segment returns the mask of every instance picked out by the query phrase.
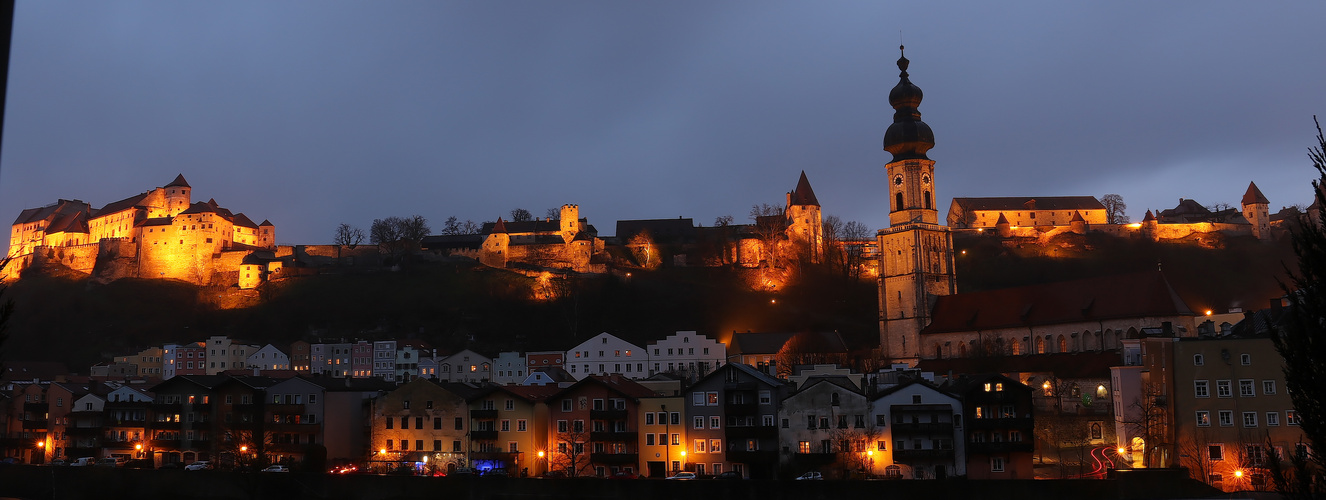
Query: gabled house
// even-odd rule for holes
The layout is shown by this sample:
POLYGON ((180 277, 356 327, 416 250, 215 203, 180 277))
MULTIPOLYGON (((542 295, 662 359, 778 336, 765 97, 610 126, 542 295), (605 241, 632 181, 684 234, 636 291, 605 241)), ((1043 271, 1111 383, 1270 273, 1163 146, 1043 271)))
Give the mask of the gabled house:
POLYGON ((581 380, 592 374, 597 375, 619 374, 629 378, 640 379, 649 377, 646 367, 649 357, 644 349, 611 334, 605 332, 590 338, 566 352, 565 360, 569 373, 581 380))
POLYGON ((778 405, 789 389, 785 383, 747 365, 736 363, 727 363, 693 385, 682 394, 685 399, 685 421, 689 440, 684 469, 699 474, 717 474, 730 470, 755 479, 770 479, 776 476, 778 462, 779 430, 775 420, 778 414, 778 405))
POLYGON ((467 457, 465 442, 470 438, 470 426, 466 424, 470 414, 467 399, 473 389, 459 384, 442 384, 425 378, 417 378, 384 394, 372 402, 371 452, 369 460, 376 468, 392 468, 402 466, 421 468, 426 466, 452 468, 466 465, 467 457))
POLYGON ((591 475, 603 477, 620 472, 635 472, 639 462, 639 407, 641 398, 655 397, 655 392, 621 375, 590 375, 548 398, 550 427, 549 456, 549 470, 561 470, 574 477, 591 475))
POLYGON ((779 413, 780 464, 793 474, 819 470, 825 478, 852 479, 857 472, 871 470, 868 460, 873 459, 883 426, 878 426, 871 413, 871 405, 863 391, 849 377, 839 376, 810 377, 792 394, 783 399, 779 413))
POLYGON ((471 423, 470 460, 471 466, 479 470, 498 468, 506 469, 512 477, 538 476, 546 472, 549 431, 547 406, 544 400, 562 389, 554 385, 546 386, 489 385, 469 401, 471 423), (539 452, 545 453, 541 458, 539 452))
POLYGON ((940 479, 966 474, 966 458, 962 444, 964 439, 963 406, 961 399, 922 379, 905 380, 880 392, 871 402, 876 425, 883 428, 882 439, 877 439, 872 473, 891 478, 940 479))
POLYGON ((1012 378, 998 374, 981 374, 959 379, 949 387, 962 398, 966 433, 965 450, 967 462, 967 478, 972 479, 1034 479, 1033 461, 1035 428, 1032 395, 1033 389, 1012 378))
POLYGON ((438 362, 438 370, 437 379, 441 381, 485 383, 492 379, 492 359, 468 349, 466 349, 444 358, 438 362))

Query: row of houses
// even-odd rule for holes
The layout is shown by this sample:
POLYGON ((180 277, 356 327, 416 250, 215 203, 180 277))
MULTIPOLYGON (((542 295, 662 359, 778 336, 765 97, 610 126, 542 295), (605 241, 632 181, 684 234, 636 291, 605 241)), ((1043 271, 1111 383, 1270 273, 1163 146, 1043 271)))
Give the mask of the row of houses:
MULTIPOLYGON (((142 350, 136 354, 116 357, 113 362, 92 366, 92 376, 116 378, 138 376, 168 379, 177 375, 215 375, 235 370, 280 376, 286 372, 335 378, 378 379, 399 384, 419 377, 458 382, 492 382, 500 385, 523 383, 535 370, 557 368, 578 381, 592 374, 604 375, 617 374, 633 379, 644 379, 664 372, 692 379, 705 375, 732 359, 763 368, 775 363, 778 352, 796 333, 733 333, 731 346, 694 331, 680 331, 641 346, 609 333, 598 334, 565 351, 503 352, 491 357, 468 349, 443 355, 426 342, 418 340, 363 340, 328 342, 295 341, 287 346, 249 344, 222 336, 213 336, 203 341, 167 344, 142 350)), ((799 335, 816 337, 815 349, 832 356, 846 355, 847 347, 837 332, 807 332, 799 335)))
POLYGON ((904 367, 866 376, 830 365, 805 366, 789 379, 780 379, 746 364, 729 363, 688 385, 666 374, 639 380, 620 375, 591 375, 576 381, 502 385, 417 378, 400 386, 382 380, 300 375, 284 378, 244 375, 179 375, 151 386, 119 382, 19 381, 5 383, 5 436, 0 442, 7 453, 35 463, 86 456, 152 459, 157 465, 210 459, 224 465, 277 461, 322 468, 329 460, 431 472, 464 467, 508 469, 512 474, 537 475, 556 470, 573 476, 606 476, 625 471, 657 478, 683 470, 711 476, 733 470, 744 477, 769 478, 818 469, 833 477, 883 476, 901 478, 988 477, 1031 478, 1033 410, 1029 389, 1008 376, 986 375, 945 381, 904 367))

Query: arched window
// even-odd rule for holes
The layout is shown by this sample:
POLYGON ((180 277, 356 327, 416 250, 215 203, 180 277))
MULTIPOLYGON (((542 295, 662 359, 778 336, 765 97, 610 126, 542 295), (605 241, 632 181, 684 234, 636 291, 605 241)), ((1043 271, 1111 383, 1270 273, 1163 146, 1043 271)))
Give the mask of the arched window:
POLYGON ((935 347, 935 358, 938 359, 942 359, 943 357, 942 350, 942 346, 938 344, 935 344, 934 349, 935 347))
POLYGON ((1058 340, 1058 352, 1063 353, 1068 351, 1066 338, 1062 335, 1059 335, 1058 340))
POLYGON ((930 192, 926 191, 923 194, 924 206, 927 210, 932 208, 931 203, 931 197, 930 192))
POLYGON ((1037 337, 1036 340, 1036 351, 1035 349, 1036 354, 1045 354, 1045 340, 1041 337, 1037 337))
POLYGON ((1021 342, 1015 339, 1011 344, 1012 346, 1012 355, 1021 355, 1021 342))
POLYGON ((959 350, 958 357, 963 358, 967 357, 967 353, 966 344, 964 343, 960 343, 959 346, 959 350))
POLYGON ((895 211, 899 211, 903 209, 903 194, 900 192, 895 193, 895 211))

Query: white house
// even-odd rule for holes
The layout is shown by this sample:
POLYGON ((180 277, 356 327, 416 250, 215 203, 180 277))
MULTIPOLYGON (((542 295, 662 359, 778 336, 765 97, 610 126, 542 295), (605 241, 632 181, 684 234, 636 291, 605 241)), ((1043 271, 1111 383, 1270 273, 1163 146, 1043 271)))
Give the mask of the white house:
POLYGON ((397 381, 408 381, 425 374, 421 372, 421 361, 426 358, 433 358, 432 348, 427 343, 416 340, 398 341, 395 362, 394 376, 397 381))
POLYGON ((492 381, 498 385, 517 384, 523 381, 527 375, 526 361, 525 356, 518 352, 502 352, 494 359, 493 364, 494 373, 492 381))
POLYGON ((698 378, 703 377, 723 364, 727 358, 726 345, 692 331, 679 331, 674 334, 648 345, 647 350, 650 374, 667 373, 678 375, 684 378, 698 378))
POLYGON ((206 375, 215 375, 227 370, 236 369, 245 369, 248 355, 257 350, 257 346, 239 344, 224 336, 212 336, 206 340, 206 375))
POLYGON ((886 389, 871 403, 871 415, 883 429, 874 452, 873 473, 889 477, 925 479, 945 478, 966 475, 963 407, 961 399, 924 380, 911 379, 886 389))
POLYGON ((470 350, 466 349, 439 360, 437 379, 441 381, 464 382, 486 382, 492 379, 492 359, 470 350))
POLYGON ((256 368, 263 371, 280 370, 291 370, 289 356, 273 345, 268 343, 267 345, 249 355, 246 361, 249 368, 256 368))
POLYGON ((649 357, 645 350, 638 346, 605 332, 593 337, 565 353, 566 370, 579 381, 592 374, 606 375, 617 373, 632 379, 647 378, 650 374, 647 369, 649 357))

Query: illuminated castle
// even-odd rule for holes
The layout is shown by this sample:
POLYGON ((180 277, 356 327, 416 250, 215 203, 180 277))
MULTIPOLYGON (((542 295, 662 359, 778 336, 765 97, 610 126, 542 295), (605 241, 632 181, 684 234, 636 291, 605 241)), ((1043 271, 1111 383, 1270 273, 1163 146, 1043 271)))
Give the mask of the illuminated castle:
POLYGON ((242 213, 233 213, 213 201, 191 202, 191 185, 180 175, 167 185, 94 209, 87 203, 77 200, 60 200, 49 206, 23 210, 13 224, 8 255, 12 260, 0 273, 0 277, 11 278, 26 268, 57 264, 105 279, 128 277, 179 279, 197 284, 238 284, 242 288, 252 288, 281 266, 271 251, 275 249, 274 226, 268 221, 256 224, 242 213))

